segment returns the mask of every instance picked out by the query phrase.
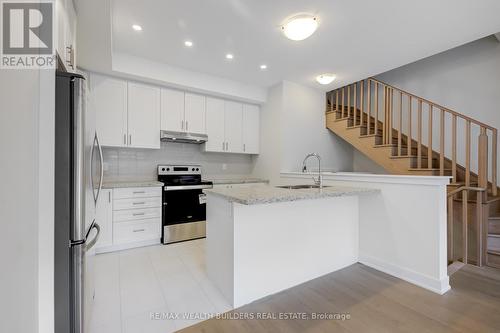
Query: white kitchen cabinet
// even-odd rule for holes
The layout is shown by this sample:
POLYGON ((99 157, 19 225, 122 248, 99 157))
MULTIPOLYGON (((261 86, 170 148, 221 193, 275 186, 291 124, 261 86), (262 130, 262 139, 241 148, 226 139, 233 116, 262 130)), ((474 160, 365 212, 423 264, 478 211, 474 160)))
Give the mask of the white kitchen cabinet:
POLYGON ((202 134, 206 134, 206 125, 205 118, 206 112, 205 107, 206 97, 201 95, 193 94, 189 93, 185 93, 185 116, 184 131, 189 133, 202 134))
POLYGON ((76 67, 76 33, 77 23, 76 12, 72 0, 57 0, 55 4, 56 8, 56 17, 58 29, 57 30, 57 39, 55 42, 56 50, 64 66, 67 71, 75 71, 76 67))
POLYGON ((219 99, 207 97, 206 108, 206 127, 208 139, 204 146, 205 151, 210 152, 223 152, 234 153, 259 154, 260 118, 260 112, 258 106, 244 104, 232 101, 226 101, 219 99))
POLYGON ((259 107, 255 105, 244 104, 243 107, 242 135, 243 139, 243 152, 249 154, 259 154, 260 138, 260 114, 259 107))
POLYGON ((243 153, 242 130, 242 115, 243 105, 240 103, 230 101, 226 101, 225 106, 225 130, 226 152, 239 153, 243 153))
POLYGON ((160 88, 143 84, 128 82, 128 146, 138 148, 160 148, 160 96, 160 88))
POLYGON ((185 93, 182 91, 167 89, 161 89, 161 130, 170 131, 180 132, 184 131, 184 119, 185 97, 185 93))
POLYGON ((94 74, 90 77, 91 86, 90 103, 90 107, 94 109, 96 117, 96 126, 102 146, 107 146, 124 147, 128 145, 127 134, 127 124, 128 120, 127 111, 127 83, 126 81, 94 74))
POLYGON ((208 140, 205 144, 205 151, 216 152, 225 152, 225 123, 224 119, 225 107, 225 100, 207 97, 206 102, 206 133, 208 137, 208 140))
POLYGON ((113 209, 112 201, 113 202, 112 194, 113 194, 111 189, 102 189, 97 203, 96 216, 96 222, 100 227, 100 234, 98 240, 96 244, 96 251, 100 253, 100 249, 104 248, 113 244, 113 209))

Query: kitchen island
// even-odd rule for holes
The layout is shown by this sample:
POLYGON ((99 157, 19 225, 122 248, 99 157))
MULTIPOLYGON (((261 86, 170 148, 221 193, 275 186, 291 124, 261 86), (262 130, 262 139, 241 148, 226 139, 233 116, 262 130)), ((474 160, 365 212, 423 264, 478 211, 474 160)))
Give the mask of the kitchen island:
POLYGON ((207 266, 208 276, 220 290, 234 308, 348 266, 358 261, 359 219, 358 196, 379 193, 376 189, 341 187, 326 187, 321 190, 314 188, 279 188, 266 185, 259 185, 248 188, 216 189, 207 190, 207 266))

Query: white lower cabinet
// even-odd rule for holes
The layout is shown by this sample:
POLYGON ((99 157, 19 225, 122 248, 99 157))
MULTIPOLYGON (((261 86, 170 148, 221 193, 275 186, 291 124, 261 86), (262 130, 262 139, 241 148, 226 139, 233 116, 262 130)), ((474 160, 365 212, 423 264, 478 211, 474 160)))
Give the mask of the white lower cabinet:
POLYGON ((161 239, 162 209, 162 187, 147 187, 145 188, 119 188, 104 190, 99 200, 97 216, 101 226, 101 236, 96 249, 97 253, 107 252, 148 245, 159 244, 161 239))
POLYGON ((96 215, 96 222, 100 227, 100 232, 98 240, 96 244, 96 250, 98 253, 100 249, 111 246, 113 243, 113 208, 112 204, 113 200, 112 195, 113 194, 111 189, 103 189, 100 194, 97 204, 96 215))

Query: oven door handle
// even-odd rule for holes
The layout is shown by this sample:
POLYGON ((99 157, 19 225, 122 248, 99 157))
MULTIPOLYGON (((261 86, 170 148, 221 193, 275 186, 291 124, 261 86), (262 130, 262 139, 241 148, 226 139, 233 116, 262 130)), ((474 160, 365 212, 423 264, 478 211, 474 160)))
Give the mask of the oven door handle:
POLYGON ((204 189, 209 189, 213 188, 213 185, 185 185, 183 186, 164 186, 164 191, 176 191, 185 190, 204 189))

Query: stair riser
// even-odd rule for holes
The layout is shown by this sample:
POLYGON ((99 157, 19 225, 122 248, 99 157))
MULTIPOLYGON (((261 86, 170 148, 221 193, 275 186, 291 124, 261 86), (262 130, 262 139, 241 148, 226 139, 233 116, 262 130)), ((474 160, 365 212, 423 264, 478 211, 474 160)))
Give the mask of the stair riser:
POLYGON ((491 220, 490 218, 489 223, 488 233, 493 234, 500 234, 500 220, 491 220))
POLYGON ((488 254, 488 256, 487 260, 488 266, 494 267, 496 268, 500 268, 500 256, 498 255, 492 254, 488 254))
POLYGON ((496 249, 496 250, 500 249, 500 237, 496 237, 488 236, 488 249, 496 249))

